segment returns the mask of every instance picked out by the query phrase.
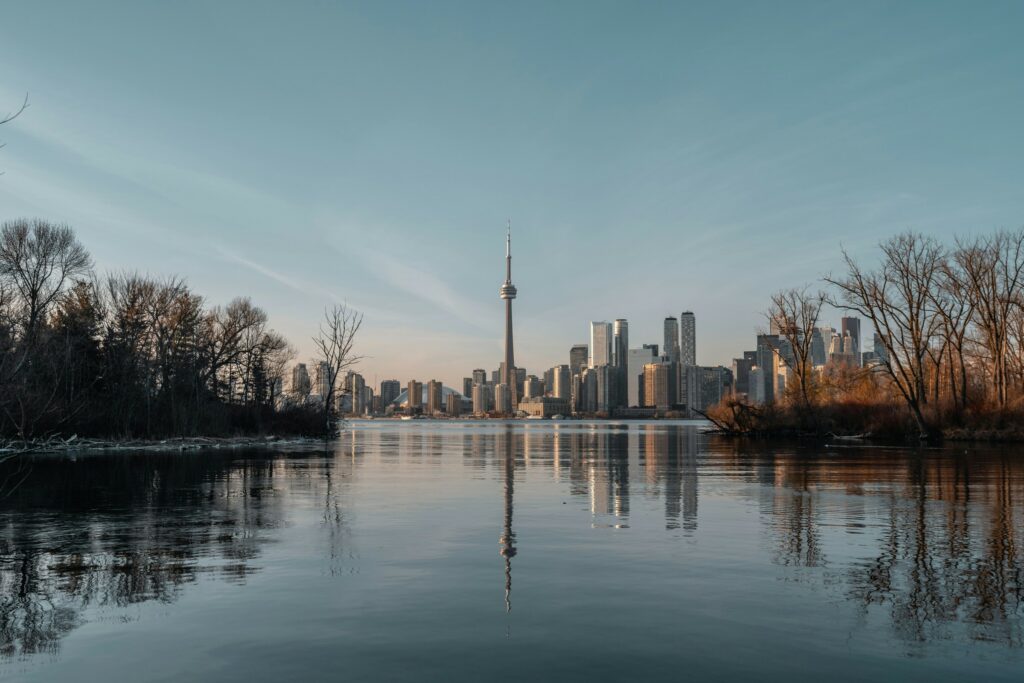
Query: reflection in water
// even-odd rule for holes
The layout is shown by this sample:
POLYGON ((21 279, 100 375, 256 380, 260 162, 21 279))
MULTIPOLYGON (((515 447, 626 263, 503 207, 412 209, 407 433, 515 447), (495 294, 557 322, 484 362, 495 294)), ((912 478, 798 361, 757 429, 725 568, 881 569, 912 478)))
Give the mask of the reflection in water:
POLYGON ((515 462, 511 429, 502 436, 503 448, 504 474, 504 518, 503 531, 499 541, 501 546, 500 555, 504 558, 505 568, 505 606, 506 612, 511 612, 511 589, 512 585, 511 560, 517 553, 515 545, 515 534, 512 528, 514 483, 515 477, 515 462))
MULTIPOLYGON (((504 563, 504 612, 511 612, 512 562, 518 551, 512 511, 515 486, 532 501, 555 501, 571 522, 570 536, 559 526, 549 529, 521 510, 518 526, 529 525, 531 551, 547 533, 550 553, 573 553, 593 538, 630 553, 641 538, 650 550, 678 541, 741 555, 748 571, 771 573, 803 590, 808 583, 857 614, 861 624, 884 622, 907 651, 916 652, 930 642, 981 641, 1016 648, 1024 644, 1021 626, 1024 461, 1010 452, 945 453, 861 448, 824 451, 715 441, 672 423, 597 424, 563 423, 505 425, 493 423, 358 424, 330 454, 236 453, 101 455, 0 463, 0 479, 29 470, 31 476, 0 500, 0 654, 9 658, 57 652, 64 637, 97 614, 150 602, 171 604, 201 580, 244 585, 264 565, 270 543, 304 531, 302 510, 311 510, 315 546, 304 548, 328 566, 321 574, 334 581, 353 572, 355 536, 371 499, 393 503, 373 511, 397 510, 369 548, 386 546, 388 530, 415 525, 417 496, 432 496, 426 508, 451 506, 462 524, 477 524, 493 539, 497 497, 504 501, 499 553, 504 563), (428 484, 401 488, 392 483, 401 472, 414 472, 428 484), (577 508, 561 508, 567 497, 577 508)), ((443 563, 450 548, 441 531, 415 527, 428 545, 428 560, 443 563)), ((652 565, 653 559, 628 560, 664 581, 678 576, 678 567, 652 565)), ((711 552, 707 572, 733 569, 711 552)), ((473 546, 471 552, 487 558, 485 548, 473 546)))
POLYGON ((242 584, 253 571, 267 532, 282 527, 285 512, 282 501, 276 494, 275 483, 286 478, 292 486, 321 485, 295 473, 286 459, 237 460, 212 454, 196 457, 148 453, 141 457, 35 458, 31 477, 2 501, 0 552, 0 651, 8 657, 56 651, 62 637, 80 623, 83 610, 125 606, 148 601, 173 602, 183 589, 204 575, 242 584))

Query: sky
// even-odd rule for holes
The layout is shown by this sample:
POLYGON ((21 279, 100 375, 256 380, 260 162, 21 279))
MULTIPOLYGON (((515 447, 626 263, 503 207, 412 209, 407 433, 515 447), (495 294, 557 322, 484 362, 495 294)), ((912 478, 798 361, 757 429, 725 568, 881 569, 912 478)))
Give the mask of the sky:
POLYGON ((5 0, 0 4, 0 113, 16 109, 28 92, 31 107, 0 130, 0 220, 35 216, 72 225, 102 272, 126 270, 183 276, 213 305, 249 295, 307 361, 323 309, 341 301, 365 314, 357 346, 365 379, 440 379, 456 389, 474 367, 496 368, 502 357, 505 224, 512 221, 517 364, 535 374, 567 360, 570 345, 588 340, 589 320, 629 319, 631 346, 660 341, 663 317, 691 309, 697 317, 697 362, 725 365, 751 347, 772 291, 807 284, 841 269, 840 248, 870 263, 879 241, 908 228, 943 238, 1024 226, 1024 2, 513 2, 61 2, 5 0))

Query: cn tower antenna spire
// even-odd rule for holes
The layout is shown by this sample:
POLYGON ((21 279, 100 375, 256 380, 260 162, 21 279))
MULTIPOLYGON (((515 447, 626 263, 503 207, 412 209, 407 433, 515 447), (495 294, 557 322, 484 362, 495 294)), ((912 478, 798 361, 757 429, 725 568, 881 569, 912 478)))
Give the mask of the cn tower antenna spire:
POLYGON ((512 308, 512 300, 516 298, 517 290, 511 279, 511 224, 510 219, 507 224, 506 245, 506 279, 500 290, 500 298, 505 301, 506 324, 505 347, 505 359, 503 365, 502 383, 508 387, 511 395, 511 404, 508 409, 509 414, 514 414, 518 407, 518 394, 517 377, 514 360, 513 339, 512 308))

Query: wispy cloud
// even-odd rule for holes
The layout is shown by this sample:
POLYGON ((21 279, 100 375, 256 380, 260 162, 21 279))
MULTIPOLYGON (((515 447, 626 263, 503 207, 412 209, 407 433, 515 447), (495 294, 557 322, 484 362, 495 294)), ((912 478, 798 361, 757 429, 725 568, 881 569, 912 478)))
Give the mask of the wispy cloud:
POLYGON ((462 294, 454 284, 441 277, 438 273, 396 255, 395 250, 388 251, 368 246, 365 242, 368 236, 381 234, 386 231, 361 226, 357 229, 340 226, 336 220, 330 220, 330 227, 325 228, 325 239, 331 247, 348 258, 354 258, 364 265, 367 271, 380 283, 447 313, 474 329, 485 330, 483 322, 492 316, 492 311, 485 310, 479 303, 462 294))

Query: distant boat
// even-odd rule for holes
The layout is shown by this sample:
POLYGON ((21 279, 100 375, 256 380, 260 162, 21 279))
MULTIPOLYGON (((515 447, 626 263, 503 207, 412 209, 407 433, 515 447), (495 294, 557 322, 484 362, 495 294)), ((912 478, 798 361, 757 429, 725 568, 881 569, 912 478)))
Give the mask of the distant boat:
POLYGON ((399 417, 402 420, 412 420, 413 418, 413 416, 404 415, 399 417))
POLYGON ((559 414, 551 417, 552 420, 561 420, 565 419, 563 415, 559 414))

